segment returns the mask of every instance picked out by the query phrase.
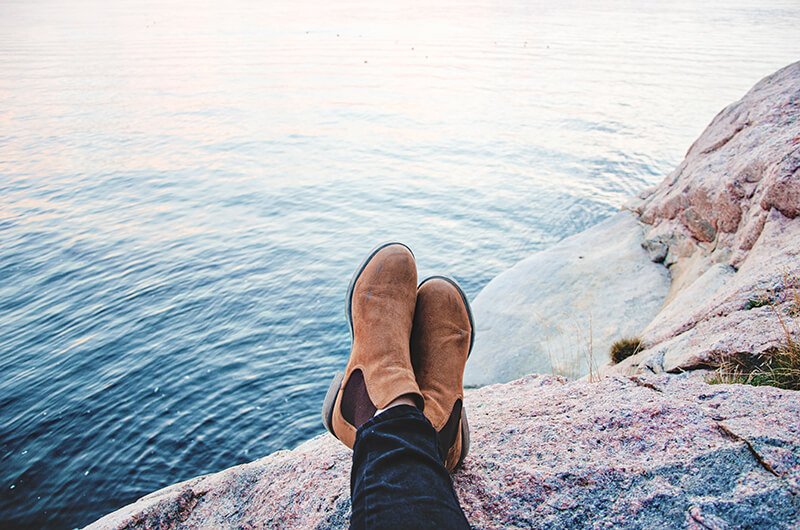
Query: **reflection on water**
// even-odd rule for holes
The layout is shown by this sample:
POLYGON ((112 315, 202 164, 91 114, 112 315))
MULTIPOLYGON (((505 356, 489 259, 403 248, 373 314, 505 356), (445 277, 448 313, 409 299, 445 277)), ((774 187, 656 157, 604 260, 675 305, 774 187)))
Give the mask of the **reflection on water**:
POLYGON ((660 180, 717 111, 771 71, 798 58, 797 3, 788 1, 752 8, 729 1, 659 3, 502 1, 324 2, 133 2, 5 0, 0 7, 0 422, 0 527, 67 527, 81 525, 158 487, 287 448, 323 431, 317 413, 330 374, 344 363, 349 346, 342 302, 351 270, 374 243, 389 239, 405 240, 417 253, 422 274, 444 271, 458 278, 472 297, 495 274, 532 252, 607 216, 629 195, 660 180))

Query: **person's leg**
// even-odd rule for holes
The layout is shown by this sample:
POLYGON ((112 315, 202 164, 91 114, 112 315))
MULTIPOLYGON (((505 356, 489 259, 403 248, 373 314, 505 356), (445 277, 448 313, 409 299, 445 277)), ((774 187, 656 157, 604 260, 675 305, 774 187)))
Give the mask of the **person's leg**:
POLYGON ((393 243, 380 246, 372 252, 357 270, 348 289, 346 312, 351 330, 352 343, 350 357, 343 373, 334 378, 322 407, 323 422, 330 432, 354 451, 352 482, 353 508, 352 527, 359 528, 469 528, 456 496, 447 470, 454 470, 466 454, 469 444, 466 415, 462 414, 463 392, 461 382, 465 362, 472 344, 472 324, 466 299, 452 281, 427 281, 417 291, 415 259, 405 245, 393 243))
POLYGON ((473 345, 474 329, 472 316, 466 296, 454 280, 442 277, 430 277, 418 286, 411 340, 411 353, 415 376, 424 399, 424 414, 407 399, 406 404, 381 412, 357 429, 351 478, 352 528, 424 528, 463 529, 469 526, 455 494, 449 473, 458 467, 469 449, 469 430, 463 404, 463 370, 473 345))
POLYGON ((350 529, 470 529, 453 488, 451 478, 443 463, 446 455, 442 454, 436 432, 424 414, 414 406, 401 405, 387 409, 366 422, 358 429, 354 449, 351 482, 352 516, 350 529))

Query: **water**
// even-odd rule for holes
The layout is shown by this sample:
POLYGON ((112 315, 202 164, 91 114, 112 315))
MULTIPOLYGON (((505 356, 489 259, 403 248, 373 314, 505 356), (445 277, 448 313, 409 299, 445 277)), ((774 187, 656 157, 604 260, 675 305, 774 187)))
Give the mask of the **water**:
POLYGON ((291 447, 323 431, 317 413, 330 375, 344 363, 349 348, 342 301, 352 269, 375 243, 398 238, 416 250, 422 275, 441 271, 457 277, 472 298, 489 279, 518 260, 611 214, 628 196, 661 180, 721 107, 741 96, 756 80, 800 57, 800 6, 791 0, 758 7, 727 1, 658 3, 505 1, 319 2, 133 2, 4 0, 0 12, 0 528, 80 526, 155 489, 291 447))

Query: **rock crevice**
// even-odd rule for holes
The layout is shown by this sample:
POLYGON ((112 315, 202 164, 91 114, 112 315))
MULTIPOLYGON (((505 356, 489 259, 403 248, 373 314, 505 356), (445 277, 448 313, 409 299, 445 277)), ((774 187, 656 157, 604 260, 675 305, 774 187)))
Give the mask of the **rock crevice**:
MULTIPOLYGON (((775 476, 775 477, 782 478, 780 474, 775 471, 770 465, 756 450, 753 445, 746 439, 741 437, 728 428, 723 422, 719 421, 717 423, 720 430, 727 436, 733 440, 744 443, 747 447, 757 462, 767 471, 775 476)), ((788 487, 795 493, 793 488, 788 487)))

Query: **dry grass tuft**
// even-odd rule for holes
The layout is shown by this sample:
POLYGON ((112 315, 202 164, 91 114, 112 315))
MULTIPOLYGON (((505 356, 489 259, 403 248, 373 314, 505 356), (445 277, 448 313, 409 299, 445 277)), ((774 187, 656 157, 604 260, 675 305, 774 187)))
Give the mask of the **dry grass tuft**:
POLYGON ((642 351, 643 347, 641 340, 635 337, 633 338, 625 338, 618 340, 612 344, 610 351, 610 357, 613 364, 617 364, 623 360, 642 351))
POLYGON ((771 301, 767 304, 772 308, 784 333, 784 338, 778 346, 758 356, 744 356, 732 357, 723 361, 713 376, 706 380, 711 384, 747 384, 757 386, 773 386, 785 389, 800 390, 800 329, 800 282, 798 278, 785 275, 784 281, 785 300, 789 302, 786 316, 782 314, 775 302, 771 301))
POLYGON ((800 390, 800 343, 793 341, 754 358, 732 358, 724 361, 714 374, 706 381, 710 384, 747 384, 755 386, 772 386, 784 389, 795 390, 800 390))

